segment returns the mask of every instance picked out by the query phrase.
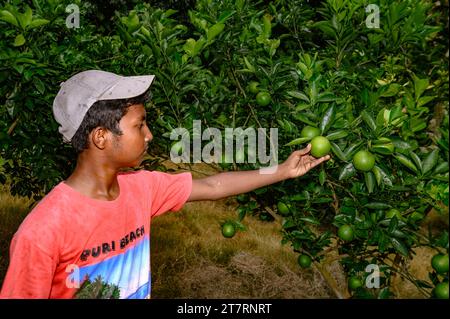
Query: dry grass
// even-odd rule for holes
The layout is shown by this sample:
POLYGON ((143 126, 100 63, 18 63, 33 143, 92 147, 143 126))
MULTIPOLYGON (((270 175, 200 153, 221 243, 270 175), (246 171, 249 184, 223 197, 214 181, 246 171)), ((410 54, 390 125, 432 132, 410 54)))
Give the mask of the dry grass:
POLYGON ((247 216, 243 221, 248 230, 237 233, 232 239, 223 238, 219 224, 226 219, 236 219, 235 203, 229 200, 224 201, 188 203, 182 211, 177 213, 168 213, 155 219, 152 224, 151 234, 152 270, 153 285, 151 298, 333 298, 334 295, 318 272, 312 269, 302 270, 296 263, 297 256, 289 246, 280 246, 281 237, 278 226, 273 223, 266 223, 247 216))
POLYGON ((19 197, 10 195, 7 186, 3 185, 0 185, 0 285, 1 287, 8 266, 10 241, 21 223, 30 210, 29 206, 32 201, 19 197))

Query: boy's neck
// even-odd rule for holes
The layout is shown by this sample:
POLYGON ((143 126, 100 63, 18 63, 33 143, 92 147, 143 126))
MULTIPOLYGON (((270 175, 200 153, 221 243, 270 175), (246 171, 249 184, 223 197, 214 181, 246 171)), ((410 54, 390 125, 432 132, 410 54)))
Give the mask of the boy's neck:
POLYGON ((80 153, 76 167, 72 174, 64 181, 66 184, 82 194, 94 199, 110 201, 115 199, 119 196, 120 192, 117 176, 118 170, 107 165, 101 161, 97 161, 91 158, 88 159, 80 153))

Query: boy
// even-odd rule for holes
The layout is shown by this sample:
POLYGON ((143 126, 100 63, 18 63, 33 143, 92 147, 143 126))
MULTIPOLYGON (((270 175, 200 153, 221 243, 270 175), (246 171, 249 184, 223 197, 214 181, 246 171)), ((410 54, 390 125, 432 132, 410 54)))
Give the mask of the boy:
POLYGON ((311 146, 295 152, 271 174, 261 174, 257 171, 226 172, 203 178, 193 180, 190 173, 172 174, 144 170, 129 172, 120 172, 123 168, 139 166, 153 137, 146 123, 146 111, 144 107, 154 75, 124 77, 112 73, 91 69, 75 75, 62 84, 53 104, 53 112, 64 140, 71 143, 78 153, 77 164, 73 173, 49 192, 30 213, 21 225, 12 240, 10 252, 10 263, 0 296, 4 298, 73 298, 88 282, 101 288, 103 296, 109 298, 149 298, 151 286, 150 269, 150 225, 151 219, 168 211, 179 211, 186 201, 214 200, 250 191, 260 187, 305 174, 312 168, 329 159, 329 155, 318 159, 308 155, 311 146))

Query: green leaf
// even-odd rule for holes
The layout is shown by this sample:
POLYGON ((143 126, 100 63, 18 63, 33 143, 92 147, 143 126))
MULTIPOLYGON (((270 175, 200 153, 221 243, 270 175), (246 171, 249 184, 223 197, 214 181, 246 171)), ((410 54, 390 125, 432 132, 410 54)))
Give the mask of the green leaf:
POLYGON ((402 111, 402 105, 397 105, 392 108, 390 113, 389 122, 391 122, 401 117, 405 114, 402 111))
POLYGON ((25 30, 31 22, 32 20, 32 11, 30 7, 28 6, 27 6, 24 13, 22 14, 19 13, 17 17, 18 20, 21 27, 25 30))
POLYGON ((312 126, 317 127, 317 124, 314 122, 310 120, 303 114, 299 113, 292 114, 294 118, 307 124, 312 126))
POLYGON ((412 151, 409 151, 409 155, 411 159, 412 159, 416 166, 421 172, 422 170, 422 163, 418 155, 412 151))
POLYGON ((312 106, 310 105, 305 103, 301 103, 301 101, 295 108, 295 112, 299 112, 309 108, 312 106))
POLYGON ((347 162, 347 158, 338 145, 333 142, 330 142, 331 148, 334 154, 341 160, 345 162, 346 160, 347 162))
POLYGON ((413 74, 414 88, 415 95, 415 99, 417 102, 419 98, 427 88, 429 84, 429 83, 428 79, 421 79, 417 77, 417 76, 413 74))
POLYGON ((300 137, 302 138, 298 138, 293 140, 286 144, 284 145, 286 146, 290 146, 302 144, 311 140, 311 138, 309 137, 300 137))
POLYGON ((410 169, 417 174, 418 173, 418 169, 417 168, 412 161, 402 154, 396 153, 394 156, 399 162, 405 166, 410 169))
POLYGON ((49 23, 51 21, 44 19, 36 19, 32 21, 28 26, 29 29, 35 28, 49 23))
POLYGON ((351 159, 352 157, 356 152, 361 144, 361 142, 357 142, 352 144, 345 150, 344 154, 347 161, 351 159))
POLYGON ((402 241, 396 238, 391 237, 390 240, 392 244, 395 249, 396 250, 403 255, 407 257, 408 255, 408 250, 402 241))
POLYGON ((401 138, 392 138, 392 141, 394 145, 396 150, 404 154, 407 154, 409 151, 414 149, 413 144, 412 146, 409 142, 399 139, 401 138))
POLYGON ((322 134, 325 134, 332 124, 334 120, 335 116, 335 109, 334 105, 331 105, 327 110, 324 115, 319 126, 322 132, 322 134))
POLYGON ((0 20, 2 20, 11 24, 17 27, 19 26, 16 18, 12 13, 7 10, 0 10, 0 20))
POLYGON ((421 107, 426 104, 430 102, 436 98, 436 96, 423 96, 425 97, 420 97, 417 102, 417 107, 421 107))
POLYGON ((381 202, 371 202, 364 205, 364 207, 371 209, 388 209, 392 207, 390 204, 388 204, 381 202))
POLYGON ((244 57, 244 61, 248 70, 250 70, 253 74, 255 71, 255 67, 248 61, 247 57, 244 57))
POLYGON ((433 173, 436 174, 440 174, 445 173, 449 171, 449 163, 447 162, 443 162, 436 166, 436 167, 433 173))
POLYGON ((398 223, 398 218, 395 216, 391 218, 390 221, 388 228, 388 233, 392 234, 392 231, 393 232, 397 229, 398 223))
POLYGON ((21 46, 26 43, 25 36, 24 38, 23 34, 20 34, 15 37, 13 45, 16 47, 21 46))
POLYGON ((223 23, 236 13, 236 11, 226 10, 220 14, 220 15, 217 22, 219 23, 223 23))
POLYGON ((335 29, 334 31, 333 27, 330 22, 326 21, 320 21, 313 24, 313 27, 320 29, 323 32, 328 36, 332 38, 335 38, 336 34, 335 29))
POLYGON ((422 130, 426 128, 427 126, 427 125, 426 121, 422 118, 415 117, 410 120, 410 127, 413 132, 417 132, 422 130))
MULTIPOLYGON (((391 83, 387 89, 388 90, 383 90, 381 94, 378 96, 383 97, 391 97, 397 95, 398 92, 401 87, 402 86, 396 83, 391 83)), ((382 88, 384 88, 383 86, 382 88)))
POLYGON ((392 181, 389 176, 382 168, 378 166, 374 166, 374 167, 372 170, 376 179, 378 185, 380 186, 381 184, 382 183, 391 187, 393 185, 392 182, 392 181))
POLYGON ((184 51, 191 57, 193 57, 197 55, 201 50, 202 49, 205 42, 205 41, 201 36, 196 42, 196 40, 191 38, 187 39, 184 45, 183 46, 184 51))
POLYGON ((375 187, 375 177, 373 173, 371 172, 366 172, 364 173, 366 186, 369 194, 373 192, 375 187))
POLYGON ((293 97, 304 101, 308 103, 310 102, 309 98, 303 92, 295 91, 288 91, 287 93, 288 95, 293 97))
POLYGON ((339 174, 339 180, 341 181, 349 178, 355 175, 356 174, 356 170, 352 163, 348 163, 347 165, 342 168, 339 174))
POLYGON ((390 110, 383 108, 378 112, 375 122, 376 120, 376 127, 381 127, 386 126, 389 124, 390 114, 390 110))
POLYGON ((45 85, 39 78, 35 78, 33 82, 34 85, 40 94, 43 94, 45 90, 45 85))
POLYGON ((247 212, 245 208, 241 207, 239 207, 238 212, 238 220, 241 221, 245 218, 246 215, 246 211, 247 212))
POLYGON ((343 138, 347 136, 348 136, 348 132, 345 130, 340 130, 329 133, 326 137, 329 141, 330 141, 343 138))
POLYGON ((391 142, 383 144, 372 144, 370 150, 371 148, 371 151, 384 155, 391 155, 394 151, 395 148, 393 143, 391 142))
POLYGON ((378 186, 380 186, 382 182, 382 178, 381 169, 379 167, 375 166, 374 166, 372 170, 373 173, 376 180, 378 186))
POLYGON ((207 40, 210 42, 218 35, 222 32, 225 26, 223 23, 217 23, 208 29, 207 34, 207 40))
POLYGON ((362 117, 364 121, 371 130, 374 131, 376 130, 377 126, 374 120, 370 114, 365 110, 364 109, 361 113, 361 117, 362 117))
POLYGON ((436 149, 435 149, 427 155, 423 161, 423 168, 422 170, 423 174, 426 174, 433 169, 435 165, 436 165, 439 158, 439 151, 436 149))
POLYGON ((323 92, 318 95, 317 102, 323 103, 327 102, 331 102, 336 101, 336 98, 334 94, 330 92, 323 92))
POLYGON ((397 229, 396 229, 392 231, 391 235, 394 237, 398 238, 403 239, 408 237, 406 233, 397 229))
POLYGON ((299 220, 305 221, 316 225, 320 225, 320 223, 317 219, 310 217, 300 217, 299 220))
POLYGON ((322 168, 319 173, 319 181, 320 185, 324 185, 324 184, 326 180, 326 173, 324 169, 322 168))

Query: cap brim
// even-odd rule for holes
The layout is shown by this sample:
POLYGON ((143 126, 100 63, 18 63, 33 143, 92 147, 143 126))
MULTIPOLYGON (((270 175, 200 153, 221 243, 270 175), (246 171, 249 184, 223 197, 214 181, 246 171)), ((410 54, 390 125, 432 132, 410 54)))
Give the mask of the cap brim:
POLYGON ((141 76, 130 76, 122 77, 111 87, 106 91, 99 96, 97 100, 102 100, 125 99, 135 97, 140 95, 147 91, 151 85, 154 79, 155 75, 143 75, 141 76))

